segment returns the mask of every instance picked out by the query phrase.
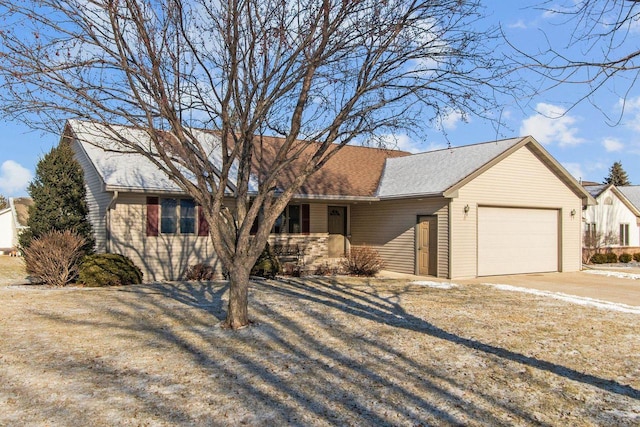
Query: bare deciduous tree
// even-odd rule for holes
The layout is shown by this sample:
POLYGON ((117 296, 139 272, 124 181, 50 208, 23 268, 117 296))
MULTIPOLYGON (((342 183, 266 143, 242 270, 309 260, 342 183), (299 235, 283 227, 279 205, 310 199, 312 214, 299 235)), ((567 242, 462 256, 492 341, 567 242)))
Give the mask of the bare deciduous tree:
POLYGON ((589 263, 594 254, 601 253, 603 249, 608 248, 612 245, 619 243, 619 237, 617 233, 610 231, 605 232, 599 231, 588 230, 584 232, 583 241, 583 263, 589 263))
POLYGON ((274 222, 309 175, 319 170, 336 151, 349 142, 371 140, 383 134, 424 128, 426 123, 452 111, 493 118, 496 92, 513 93, 514 88, 503 80, 506 70, 490 42, 498 33, 481 25, 478 1, 280 0, 52 0, 28 1, 0 0, 3 23, 0 58, 1 107, 4 113, 37 127, 64 118, 85 118, 110 128, 110 136, 122 149, 144 154, 202 206, 214 247, 231 280, 226 326, 236 328, 248 325, 247 300, 250 269, 264 247, 274 222), (283 141, 272 161, 255 168, 259 135, 280 136, 283 141), (214 130, 219 137, 219 156, 212 158, 192 129, 214 130), (110 124, 126 124, 147 133, 152 143, 149 147, 127 138, 110 124), (278 188, 278 177, 297 162, 296 175, 286 188, 278 188), (253 237, 249 230, 259 214, 263 216, 253 237))
MULTIPOLYGON (((546 46, 539 47, 536 51, 527 51, 520 46, 513 46, 521 55, 518 61, 529 69, 533 69, 551 82, 547 89, 560 85, 574 84, 584 87, 575 91, 577 97, 569 101, 575 105, 585 100, 590 101, 597 109, 602 108, 594 97, 599 90, 606 86, 619 94, 620 98, 624 101, 637 83, 640 71, 640 49, 637 43, 637 34, 640 29, 640 2, 636 0, 571 0, 559 1, 544 0, 538 5, 549 16, 555 16, 559 27, 566 30, 558 35, 543 34, 542 40, 546 40, 546 46), (607 85, 616 76, 616 85, 607 85)), ((609 115, 608 111, 601 110, 605 115, 609 115)))

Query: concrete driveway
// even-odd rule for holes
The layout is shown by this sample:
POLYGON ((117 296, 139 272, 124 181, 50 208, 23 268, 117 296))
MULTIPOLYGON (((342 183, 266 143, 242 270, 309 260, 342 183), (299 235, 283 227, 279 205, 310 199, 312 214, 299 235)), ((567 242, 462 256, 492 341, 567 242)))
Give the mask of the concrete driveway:
MULTIPOLYGON (((477 284, 481 283, 502 284, 579 296, 640 307, 640 279, 622 278, 590 273, 585 270, 580 272, 558 273, 543 273, 484 277, 472 279, 454 281, 461 284, 477 284)), ((619 271, 640 276, 640 269, 618 269, 600 268, 595 271, 610 272, 619 271)))

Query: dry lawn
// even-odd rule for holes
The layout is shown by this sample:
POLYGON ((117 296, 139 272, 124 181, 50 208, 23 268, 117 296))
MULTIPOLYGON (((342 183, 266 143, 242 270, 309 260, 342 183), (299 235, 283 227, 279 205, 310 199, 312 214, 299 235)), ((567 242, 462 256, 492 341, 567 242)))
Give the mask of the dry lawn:
POLYGON ((23 257, 12 257, 4 255, 0 255, 0 286, 10 284, 21 284, 25 283, 25 277, 26 275, 24 261, 23 257))
POLYGON ((640 316, 592 308, 476 284, 440 290, 401 281, 313 278, 302 281, 272 281, 256 283, 250 294, 253 326, 236 332, 219 328, 226 306, 227 288, 224 283, 170 283, 106 289, 53 289, 31 286, 0 286, 0 425, 94 426, 233 425, 297 426, 348 425, 463 425, 468 426, 555 425, 640 425, 640 316))

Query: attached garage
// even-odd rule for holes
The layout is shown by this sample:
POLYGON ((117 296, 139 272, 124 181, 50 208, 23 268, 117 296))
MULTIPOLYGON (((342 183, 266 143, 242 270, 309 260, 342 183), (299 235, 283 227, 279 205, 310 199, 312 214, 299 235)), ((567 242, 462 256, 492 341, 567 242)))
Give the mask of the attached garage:
POLYGON ((478 276, 547 272, 559 272, 559 211, 554 209, 516 208, 508 207, 478 207, 478 276))
POLYGON ((401 272, 421 275, 435 273, 421 268, 420 260, 424 258, 424 238, 420 232, 422 218, 436 216, 438 233, 429 233, 436 254, 437 276, 453 279, 512 274, 577 271, 581 269, 582 217, 583 207, 596 201, 533 137, 524 137, 451 148, 387 160, 378 193, 383 204, 395 204, 399 208, 383 220, 371 223, 373 203, 352 210, 360 215, 353 218, 352 234, 354 244, 367 244, 372 241, 358 231, 360 227, 369 226, 372 234, 395 227, 407 238, 399 245, 399 235, 379 240, 380 251, 388 268, 401 272), (430 210, 438 203, 447 204, 437 211, 430 210), (391 263, 398 258, 408 261, 401 265, 391 263), (411 206, 400 198, 412 199, 411 206))

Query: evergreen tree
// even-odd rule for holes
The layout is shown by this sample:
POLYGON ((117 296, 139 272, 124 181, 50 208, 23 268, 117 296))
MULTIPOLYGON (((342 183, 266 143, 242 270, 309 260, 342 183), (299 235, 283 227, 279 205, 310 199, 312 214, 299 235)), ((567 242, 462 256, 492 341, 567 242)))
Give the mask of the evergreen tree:
POLYGON ((20 235, 20 245, 24 248, 29 247, 31 240, 53 230, 61 231, 70 230, 74 231, 87 240, 83 250, 88 253, 92 252, 95 243, 91 225, 88 220, 88 209, 85 198, 86 193, 84 182, 83 172, 80 165, 73 157, 73 150, 68 142, 62 141, 59 146, 55 147, 37 163, 35 179, 29 184, 28 191, 34 202, 29 209, 28 229, 20 235))
POLYGON ((9 207, 9 205, 8 201, 6 197, 2 195, 0 195, 0 210, 2 210, 9 207))
POLYGON ((612 184, 616 186, 623 186, 630 185, 630 182, 628 178, 627 174, 622 167, 621 162, 617 161, 619 162, 614 162, 609 171, 609 175, 604 179, 604 184, 612 184))

